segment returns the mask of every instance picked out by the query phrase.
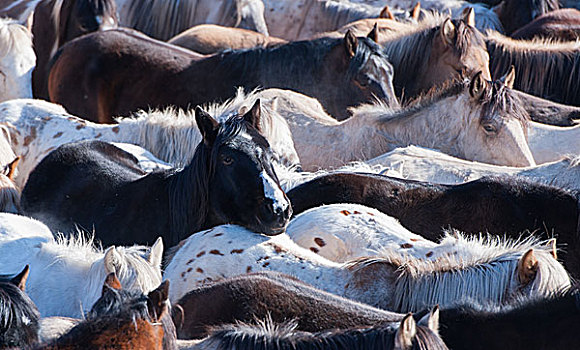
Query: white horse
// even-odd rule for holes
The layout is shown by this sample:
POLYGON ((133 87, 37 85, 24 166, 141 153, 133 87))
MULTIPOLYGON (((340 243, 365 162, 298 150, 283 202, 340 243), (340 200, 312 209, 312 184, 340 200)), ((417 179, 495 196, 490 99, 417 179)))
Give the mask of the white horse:
POLYGON ((32 46, 32 37, 30 31, 22 25, 11 19, 0 18, 0 102, 12 99, 21 98, 32 98, 32 73, 36 64, 36 55, 32 46))
POLYGON ((90 309, 95 301, 101 296, 102 282, 109 273, 115 272, 122 284, 128 289, 147 292, 156 288, 161 283, 161 272, 160 268, 163 252, 163 243, 159 238, 151 248, 139 246, 127 247, 109 247, 104 251, 93 247, 92 240, 79 237, 67 239, 62 237, 54 238, 50 230, 42 223, 33 219, 12 214, 0 213, 0 274, 11 274, 28 264, 30 268, 30 273, 27 281, 26 292, 35 303, 43 317, 54 316, 62 316, 80 318, 84 315, 84 311, 90 309))
MULTIPOLYGON (((443 184, 459 184, 478 179, 485 176, 494 176, 507 175, 524 177, 537 182, 574 190, 580 190, 580 157, 565 157, 561 160, 530 167, 514 167, 498 166, 482 163, 463 160, 435 150, 414 146, 402 147, 367 161, 369 170, 364 172, 378 173, 401 178, 443 184)), ((281 170, 276 170, 280 178, 296 178, 300 173, 284 175, 288 172, 281 170)), ((301 183, 301 181, 294 180, 295 183, 301 183)))
POLYGON ((171 280, 170 299, 175 302, 193 288, 217 280, 250 272, 269 270, 285 273, 326 291, 385 309, 402 312, 422 309, 436 304, 445 307, 462 300, 469 299, 484 303, 500 304, 521 297, 546 295, 570 287, 570 280, 562 265, 550 254, 551 248, 529 240, 521 242, 459 238, 479 247, 473 250, 474 255, 446 255, 436 261, 413 258, 395 251, 384 250, 381 257, 363 258, 345 263, 336 263, 297 245, 285 234, 269 237, 256 234, 238 226, 223 225, 192 235, 182 242, 165 270, 164 279, 171 280))
POLYGON ((393 111, 379 104, 362 106, 352 110, 353 116, 345 121, 339 122, 327 115, 317 101, 290 91, 270 89, 258 93, 265 105, 269 105, 286 119, 291 130, 295 146, 303 168, 307 170, 340 166, 352 161, 374 158, 395 148, 412 144, 436 148, 446 153, 466 159, 501 165, 522 166, 535 165, 534 160, 526 141, 524 131, 529 116, 523 108, 512 100, 511 90, 494 88, 502 84, 501 80, 493 83, 484 80, 478 73, 471 81, 455 82, 401 110, 393 111))
POLYGON ((530 149, 537 164, 560 160, 563 156, 580 156, 580 125, 564 127, 550 125, 534 122, 530 122, 528 126, 528 142, 530 149))
MULTIPOLYGON (((10 101, 0 104, 0 128, 8 136, 13 152, 22 157, 15 183, 21 188, 36 165, 50 152, 65 143, 87 139, 99 139, 104 141, 136 144, 146 149, 158 158, 175 166, 184 166, 193 156, 196 146, 202 139, 196 124, 193 111, 186 112, 169 109, 164 111, 138 112, 136 118, 127 118, 119 119, 117 124, 96 124, 68 114, 61 106, 38 100, 29 100, 23 99, 10 101)), ((298 164, 299 160, 292 139, 290 131, 285 121, 277 112, 273 111, 267 106, 262 107, 261 129, 264 135, 270 142, 276 156, 285 164, 298 164)), ((246 95, 240 90, 235 98, 223 104, 209 105, 207 111, 221 121, 234 113, 243 113, 252 106, 258 97, 256 93, 246 95)))

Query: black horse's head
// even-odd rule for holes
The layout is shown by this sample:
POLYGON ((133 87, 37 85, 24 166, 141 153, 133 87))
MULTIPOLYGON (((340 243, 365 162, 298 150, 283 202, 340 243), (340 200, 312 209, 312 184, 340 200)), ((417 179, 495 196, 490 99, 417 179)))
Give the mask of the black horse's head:
POLYGON ((82 35, 93 32, 110 28, 114 28, 118 26, 118 20, 116 12, 116 5, 114 0, 62 0, 62 7, 59 16, 59 29, 58 33, 60 45, 82 35))
POLYGON ((225 223, 238 224, 260 233, 274 235, 283 232, 292 213, 291 203, 281 188, 272 164, 273 155, 268 142, 260 133, 260 123, 261 111, 260 102, 258 99, 251 110, 242 116, 233 116, 221 124, 200 108, 196 108, 196 121, 203 137, 194 157, 204 158, 207 169, 207 206, 206 227, 225 223))
POLYGON ((0 349, 11 348, 28 348, 38 342, 39 321, 40 315, 35 305, 24 291, 26 282, 29 272, 28 264, 22 272, 12 278, 4 276, 0 276, 0 349))

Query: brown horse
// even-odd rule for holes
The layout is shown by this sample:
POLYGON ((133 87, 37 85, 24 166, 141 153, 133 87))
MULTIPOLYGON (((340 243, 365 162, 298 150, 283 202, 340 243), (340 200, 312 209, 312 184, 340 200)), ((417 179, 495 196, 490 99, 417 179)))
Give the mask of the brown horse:
POLYGON ((579 106, 580 102, 580 42, 554 42, 543 39, 525 40, 515 40, 494 32, 488 32, 486 37, 487 47, 490 57, 490 67, 493 77, 502 76, 512 65, 516 68, 514 88, 524 92, 560 103, 579 106))
POLYGON ((249 50, 230 51, 206 57, 147 37, 134 31, 116 29, 93 33, 73 41, 62 48, 51 70, 49 80, 49 92, 51 101, 61 104, 70 112, 93 121, 112 122, 112 116, 126 115, 133 111, 150 107, 162 107, 172 105, 184 108, 231 97, 239 85, 251 90, 259 86, 288 88, 317 98, 334 117, 346 118, 349 114, 346 108, 378 98, 393 106, 398 105, 392 84, 392 67, 379 46, 369 38, 357 37, 349 33, 340 39, 324 38, 310 41, 294 42, 272 48, 257 48, 249 50))
POLYGON ((288 41, 245 29, 228 27, 210 24, 202 24, 193 27, 168 40, 168 43, 182 47, 203 54, 211 54, 228 49, 233 50, 258 47, 267 47, 286 43, 288 41))
POLYGON ((542 38, 549 38, 563 40, 577 40, 580 36, 580 11, 576 9, 559 9, 540 16, 535 19, 531 22, 512 33, 511 37, 515 39, 525 39, 527 40, 539 37, 542 38))
POLYGON ((116 8, 114 0, 50 0, 40 2, 34 11, 32 30, 34 47, 37 58, 36 69, 32 73, 33 87, 33 93, 36 98, 48 99, 47 83, 49 68, 49 62, 58 49, 67 42, 84 34, 117 26, 116 8))
POLYGON ((508 35, 527 24, 537 17, 555 10, 559 9, 560 5, 558 0, 505 0, 498 4, 494 9, 504 28, 506 34, 508 35))

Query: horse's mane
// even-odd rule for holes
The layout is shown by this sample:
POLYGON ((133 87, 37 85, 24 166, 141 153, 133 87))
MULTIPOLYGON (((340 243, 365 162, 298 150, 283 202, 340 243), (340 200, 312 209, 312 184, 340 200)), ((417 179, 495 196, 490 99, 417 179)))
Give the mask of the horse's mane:
POLYGON ((9 282, 12 276, 4 275, 0 275, 0 348, 21 347, 25 347, 32 345, 38 341, 38 335, 40 314, 32 300, 17 286, 9 282))
MULTIPOLYGON (((196 148, 192 145, 197 145, 201 140, 201 134, 196 124, 194 111, 170 107, 162 110, 154 109, 147 112, 142 110, 135 113, 132 117, 115 119, 119 124, 128 126, 135 131, 131 140, 124 140, 127 142, 141 145, 157 157, 178 167, 185 167, 193 158, 196 148)), ((242 88, 238 88, 235 97, 223 103, 212 103, 201 107, 219 121, 225 121, 231 116, 240 114, 241 108, 250 108, 258 97, 258 89, 246 94, 242 88)), ((262 105, 262 123, 273 123, 269 117, 273 115, 274 111, 270 110, 268 105, 262 105)))
MULTIPOLYGON (((207 342, 211 345, 219 345, 219 348, 234 348, 239 350, 294 349, 298 350, 307 349, 394 349, 395 336, 398 328, 396 323, 389 323, 369 328, 329 330, 314 333, 295 330, 297 326, 296 321, 290 321, 278 325, 273 323, 271 319, 265 320, 257 320, 257 325, 252 325, 241 323, 214 328, 207 342)), ((417 324, 416 334, 413 340, 413 345, 411 349, 448 349, 438 335, 426 327, 417 324)))
MULTIPOLYGON (((324 63, 324 59, 333 48, 343 43, 344 38, 319 38, 319 39, 291 42, 282 45, 270 47, 260 47, 236 50, 227 50, 217 54, 221 57, 219 65, 231 74, 237 76, 239 81, 243 81, 247 75, 256 74, 256 68, 259 64, 262 68, 260 74, 263 84, 267 84, 271 77, 284 77, 288 80, 284 82, 287 86, 291 86, 298 82, 310 81, 314 84, 317 83, 316 72, 321 69, 324 63)), ((347 73, 347 78, 352 77, 360 71, 373 53, 382 55, 380 47, 370 39, 363 37, 358 37, 358 43, 355 55, 350 61, 347 73)), ((277 82, 273 80, 272 85, 277 82)))
POLYGON ((568 103, 574 99, 580 94, 580 87, 577 83, 580 79, 580 42, 576 41, 561 42, 548 39, 518 40, 512 39, 488 30, 486 42, 489 54, 491 58, 490 65, 490 70, 498 74, 508 71, 512 64, 516 67, 516 86, 521 90, 542 97, 550 99, 553 92, 557 92, 562 98, 562 103, 568 103))
MULTIPOLYGON (((201 0, 133 0, 128 9, 123 19, 126 26, 136 29, 144 33, 159 39, 165 41, 200 22, 195 20, 197 15, 197 8, 201 0)), ((220 0, 222 19, 232 19, 230 25, 234 26, 242 21, 242 15, 241 11, 243 0, 220 0)))
POLYGON ((560 2, 557 0, 528 0, 530 3, 531 14, 533 19, 536 17, 558 9, 560 9, 560 2))
POLYGON ((329 30, 327 31, 335 30, 345 25, 358 20, 368 18, 379 17, 381 8, 360 3, 327 0, 323 1, 311 0, 311 4, 321 6, 324 13, 325 21, 328 20, 330 26, 323 31, 329 30))
POLYGON ((360 258, 344 265, 354 271, 378 263, 385 263, 399 267, 399 274, 395 287, 393 309, 403 311, 416 311, 426 307, 430 307, 438 303, 447 304, 466 299, 487 300, 494 305, 500 305, 513 296, 505 293, 519 286, 517 281, 518 261, 530 249, 534 249, 534 255, 538 261, 538 270, 534 281, 526 288, 529 293, 522 288, 521 293, 547 295, 555 291, 555 287, 564 289, 570 286, 570 279, 563 266, 551 255, 549 246, 532 237, 516 241, 491 236, 467 237, 455 231, 450 231, 441 241, 441 246, 449 246, 457 251, 434 261, 413 258, 403 253, 388 250, 382 251, 379 258, 360 258))
POLYGON ((32 49, 32 35, 26 27, 9 18, 0 18, 0 44, 0 58, 7 56, 10 53, 14 51, 21 53, 28 49, 32 49))
MULTIPOLYGON (((416 26, 411 27, 407 30, 391 32, 382 40, 385 53, 387 54, 397 73, 394 77, 394 84, 398 89, 403 86, 405 81, 414 81, 419 74, 425 74, 425 69, 428 63, 430 57, 432 45, 434 41, 439 39, 439 35, 440 29, 447 17, 439 15, 432 15, 427 17, 416 26), (417 52, 421 52, 418 56, 417 52)), ((483 35, 476 29, 469 26, 462 20, 451 20, 456 27, 457 33, 454 44, 452 46, 453 50, 460 56, 467 54, 473 46, 477 46, 485 48, 485 43, 483 35)), ((415 91, 410 91, 411 95, 414 95, 415 91)))

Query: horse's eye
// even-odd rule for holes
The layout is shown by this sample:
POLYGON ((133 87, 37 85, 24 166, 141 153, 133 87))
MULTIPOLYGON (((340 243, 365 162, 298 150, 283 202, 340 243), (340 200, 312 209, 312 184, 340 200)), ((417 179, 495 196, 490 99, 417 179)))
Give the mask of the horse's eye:
POLYGON ((490 124, 484 124, 483 127, 485 131, 485 132, 490 133, 495 133, 496 131, 496 129, 494 125, 490 124))
POLYGON ((228 166, 232 164, 233 162, 233 158, 229 156, 223 156, 222 155, 221 160, 224 165, 228 165, 228 166))

